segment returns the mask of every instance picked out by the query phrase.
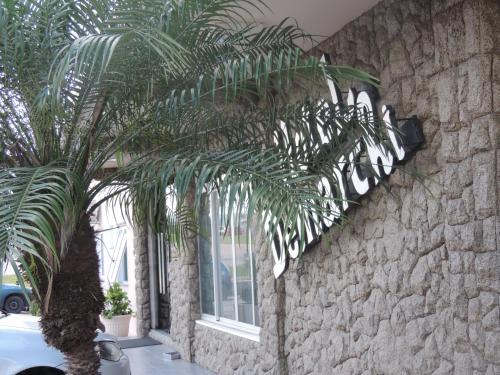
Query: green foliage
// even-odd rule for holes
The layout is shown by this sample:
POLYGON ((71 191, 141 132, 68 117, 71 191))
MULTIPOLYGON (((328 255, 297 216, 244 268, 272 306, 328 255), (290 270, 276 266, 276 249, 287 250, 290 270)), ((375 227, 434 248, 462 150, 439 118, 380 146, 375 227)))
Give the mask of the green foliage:
POLYGON ((114 282, 109 288, 106 293, 105 298, 105 306, 103 314, 106 318, 110 319, 114 316, 121 315, 128 315, 132 313, 130 305, 130 301, 125 291, 123 290, 118 282, 114 282))
MULTIPOLYGON (((295 229, 299 215, 325 215, 328 205, 318 192, 316 184, 320 176, 330 176, 340 155, 345 157, 360 136, 377 130, 361 118, 346 121, 355 109, 351 108, 341 111, 303 90, 300 99, 290 103, 289 92, 324 83, 325 76, 333 80, 354 79, 377 83, 371 75, 346 67, 326 66, 297 47, 297 42, 310 38, 292 19, 263 28, 251 16, 268 10, 261 0, 10 0, 0 2, 0 184, 0 258, 10 262, 21 280, 21 269, 36 291, 37 284, 29 265, 37 261, 51 279, 67 255, 74 229, 82 217, 89 215, 106 200, 115 199, 134 207, 135 221, 146 221, 178 247, 195 228, 192 211, 186 208, 186 200, 191 200, 196 209, 204 190, 218 189, 222 201, 228 200, 226 218, 232 210, 239 214, 246 198, 249 206, 248 216, 269 221, 271 237, 280 222, 295 229), (330 146, 318 150, 311 146, 318 123, 326 128, 332 140, 330 146), (303 141, 291 148, 284 143, 274 144, 273 138, 291 138, 292 133, 301 134, 303 141), (317 124, 310 127, 301 110, 306 103, 317 124), (111 160, 116 160, 114 167, 103 170, 111 160), (176 202, 175 208, 166 204, 169 198, 176 202), (287 122, 287 130, 280 127, 280 120, 287 122)), ((303 225, 298 227, 300 238, 305 238, 303 225)))

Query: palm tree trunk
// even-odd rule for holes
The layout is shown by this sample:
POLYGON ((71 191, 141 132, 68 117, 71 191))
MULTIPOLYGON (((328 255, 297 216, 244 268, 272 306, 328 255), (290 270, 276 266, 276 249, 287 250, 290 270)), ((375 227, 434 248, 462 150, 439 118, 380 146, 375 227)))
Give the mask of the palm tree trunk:
MULTIPOLYGON (((48 344, 53 346, 63 352, 66 358, 68 366, 68 374, 73 375, 87 374, 91 375, 98 374, 100 360, 93 341, 96 335, 96 330, 100 324, 99 317, 104 305, 104 297, 100 283, 98 261, 94 231, 90 224, 89 217, 85 216, 81 220, 76 230, 67 253, 62 261, 59 272, 55 273, 47 311, 44 311, 42 302, 42 313, 41 324, 43 333, 48 344)), ((45 295, 47 284, 41 291, 45 295)))

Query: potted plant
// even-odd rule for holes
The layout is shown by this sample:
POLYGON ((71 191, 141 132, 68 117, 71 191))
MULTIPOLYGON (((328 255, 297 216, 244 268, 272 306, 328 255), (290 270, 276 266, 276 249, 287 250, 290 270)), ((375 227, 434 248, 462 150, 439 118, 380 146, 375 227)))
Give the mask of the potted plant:
POLYGON ((128 336, 130 320, 132 311, 130 305, 130 301, 125 291, 123 290, 118 282, 114 282, 106 292, 105 301, 105 308, 104 308, 102 320, 105 327, 105 332, 120 337, 128 336))

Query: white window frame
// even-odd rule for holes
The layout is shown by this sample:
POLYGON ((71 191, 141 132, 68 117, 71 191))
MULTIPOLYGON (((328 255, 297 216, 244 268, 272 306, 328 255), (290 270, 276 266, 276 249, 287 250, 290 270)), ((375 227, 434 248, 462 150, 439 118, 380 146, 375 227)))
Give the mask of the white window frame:
POLYGON ((98 255, 99 267, 99 275, 101 279, 105 276, 104 252, 104 245, 102 232, 96 232, 96 251, 98 255))
MULTIPOLYGON (((221 299, 219 286, 221 285, 220 267, 216 267, 220 262, 220 254, 217 250, 220 245, 220 211, 219 200, 217 192, 212 192, 209 197, 211 220, 211 247, 212 263, 214 298, 214 315, 207 314, 202 312, 200 320, 196 320, 196 324, 207 327, 258 342, 260 341, 260 328, 259 326, 238 321, 238 308, 237 285, 236 277, 233 277, 235 300, 235 320, 222 317, 220 310, 221 299)), ((234 221, 234 216, 232 216, 230 228, 231 232, 232 250, 233 272, 236 272, 236 267, 234 221)), ((256 323, 255 308, 255 301, 254 284, 253 279, 251 283, 252 299, 252 319, 256 323)), ((252 279, 254 275, 253 271, 255 266, 252 256, 250 256, 250 270, 252 279)), ((249 248, 251 249, 252 243, 251 236, 249 236, 249 248)), ((200 284, 200 302, 202 299, 202 289, 200 284)), ((201 276, 198 281, 201 283, 201 276)), ((201 302, 199 307, 202 308, 201 302)))

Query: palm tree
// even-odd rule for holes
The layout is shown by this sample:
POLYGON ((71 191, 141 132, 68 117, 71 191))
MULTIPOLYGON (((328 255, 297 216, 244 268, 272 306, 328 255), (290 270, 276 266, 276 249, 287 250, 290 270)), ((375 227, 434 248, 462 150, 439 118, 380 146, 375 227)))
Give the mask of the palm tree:
POLYGON ((344 115, 324 102, 307 106, 309 116, 304 116, 305 95, 291 104, 287 93, 298 86, 308 88, 323 77, 371 80, 369 75, 347 68, 325 66, 313 57, 306 57, 295 43, 308 36, 289 19, 276 26, 264 27, 255 24, 251 15, 266 9, 260 1, 212 0, 6 0, 0 1, 0 117, 0 257, 12 264, 21 283, 29 279, 41 308, 41 325, 46 342, 65 353, 71 374, 96 374, 100 363, 93 342, 103 304, 94 236, 89 217, 107 199, 122 199, 124 204, 134 207, 134 218, 170 234, 169 238, 180 246, 186 232, 193 229, 183 202, 186 195, 194 196, 193 207, 196 211, 205 189, 217 189, 231 204, 224 209, 238 211, 245 200, 250 217, 254 212, 268 223, 271 236, 279 225, 304 231, 303 226, 296 227, 298 213, 324 215, 329 206, 316 188, 317 178, 333 167, 337 156, 348 151, 338 145, 353 144, 360 133, 374 130, 362 122, 360 127, 347 126, 344 115), (309 126, 311 119, 324 125, 343 126, 343 132, 330 131, 331 147, 317 151, 306 138, 319 136, 309 126), (165 205, 167 190, 176 196, 178 209, 173 212, 165 205), (269 141, 288 136, 303 133, 293 145, 269 141), (280 124, 281 119, 287 122, 286 130, 280 124), (114 159, 113 168, 104 168, 114 159))

